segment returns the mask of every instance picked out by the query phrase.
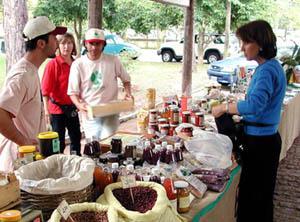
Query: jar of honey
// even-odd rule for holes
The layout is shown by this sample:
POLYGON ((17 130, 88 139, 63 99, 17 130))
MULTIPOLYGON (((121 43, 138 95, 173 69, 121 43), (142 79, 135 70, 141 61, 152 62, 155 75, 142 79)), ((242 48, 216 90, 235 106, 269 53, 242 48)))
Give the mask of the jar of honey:
POLYGON ((185 213, 189 211, 190 209, 190 193, 188 189, 188 183, 184 181, 175 181, 174 184, 175 190, 176 188, 177 198, 177 209, 178 213, 185 213))
POLYGON ((29 163, 33 162, 34 160, 34 154, 36 150, 36 147, 32 145, 27 145, 29 146, 20 146, 18 149, 20 159, 21 158, 23 158, 26 164, 29 163))

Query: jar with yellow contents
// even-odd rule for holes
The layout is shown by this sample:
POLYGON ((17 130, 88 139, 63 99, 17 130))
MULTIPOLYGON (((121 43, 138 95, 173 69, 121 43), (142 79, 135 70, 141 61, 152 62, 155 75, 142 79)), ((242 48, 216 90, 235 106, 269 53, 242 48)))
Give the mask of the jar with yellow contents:
POLYGON ((176 187, 177 197, 177 209, 178 213, 185 213, 189 211, 190 209, 190 193, 188 189, 188 183, 184 181, 175 181, 174 184, 175 189, 176 187))
POLYGON ((20 146, 18 149, 19 155, 20 158, 24 159, 25 164, 26 164, 30 163, 34 161, 34 156, 36 151, 36 147, 32 145, 28 145, 24 146, 20 146))
POLYGON ((20 222, 21 220, 21 212, 18 210, 8 210, 6 211, 5 211, 1 213, 0 214, 0 222, 20 222))

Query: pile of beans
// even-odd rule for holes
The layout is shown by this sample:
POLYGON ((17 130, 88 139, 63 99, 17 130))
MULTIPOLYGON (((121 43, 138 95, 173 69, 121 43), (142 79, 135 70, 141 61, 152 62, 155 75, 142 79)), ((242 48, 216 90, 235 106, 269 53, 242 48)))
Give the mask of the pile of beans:
POLYGON ((156 191, 151 188, 147 187, 138 186, 136 187, 131 188, 133 193, 134 200, 134 204, 132 201, 129 188, 125 189, 120 188, 118 189, 112 190, 114 195, 121 204, 124 207, 128 210, 137 211, 141 213, 144 213, 152 209, 157 199, 157 195, 156 191))
MULTIPOLYGON (((105 212, 87 211, 84 211, 80 212, 72 213, 71 216, 74 221, 75 222, 108 222, 108 220, 107 213, 105 212)), ((66 220, 65 221, 62 217, 61 219, 61 222, 71 222, 73 221, 69 218, 66 220)))

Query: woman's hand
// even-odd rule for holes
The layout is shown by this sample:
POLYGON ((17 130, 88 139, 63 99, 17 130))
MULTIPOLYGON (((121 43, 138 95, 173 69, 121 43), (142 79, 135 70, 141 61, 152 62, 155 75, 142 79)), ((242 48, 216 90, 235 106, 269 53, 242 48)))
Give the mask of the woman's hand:
POLYGON ((76 104, 76 106, 77 107, 79 111, 83 112, 87 112, 87 106, 89 106, 85 103, 80 103, 76 104))
POLYGON ((132 94, 128 94, 126 93, 124 97, 124 100, 134 100, 134 96, 133 98, 132 94))

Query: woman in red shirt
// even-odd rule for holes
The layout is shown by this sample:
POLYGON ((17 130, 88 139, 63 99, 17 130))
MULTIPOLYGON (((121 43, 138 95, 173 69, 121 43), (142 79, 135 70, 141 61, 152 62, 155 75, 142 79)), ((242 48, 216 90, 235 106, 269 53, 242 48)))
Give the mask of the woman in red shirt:
POLYGON ((70 152, 75 150, 77 155, 80 155, 80 144, 81 136, 79 119, 77 111, 70 98, 67 94, 68 80, 69 79, 70 67, 74 59, 73 58, 76 54, 76 47, 74 38, 72 34, 68 33, 57 37, 59 45, 58 55, 46 65, 42 81, 42 91, 46 120, 47 124, 51 123, 52 129, 59 134, 60 146, 60 152, 63 153, 65 148, 65 132, 67 128, 71 143, 70 146, 70 152))

